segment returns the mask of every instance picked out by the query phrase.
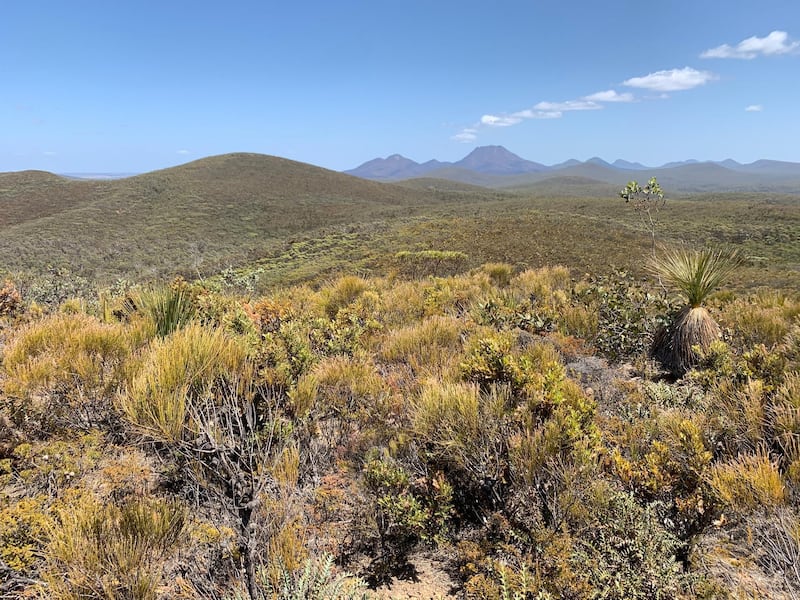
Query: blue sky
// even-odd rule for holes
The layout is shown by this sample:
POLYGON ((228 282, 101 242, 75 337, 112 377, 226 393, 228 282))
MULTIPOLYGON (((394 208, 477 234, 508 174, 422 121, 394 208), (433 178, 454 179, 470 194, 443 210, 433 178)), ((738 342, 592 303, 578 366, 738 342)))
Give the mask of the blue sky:
POLYGON ((339 170, 397 152, 416 160, 458 160, 478 145, 499 144, 528 159, 550 164, 573 158, 622 158, 652 165, 690 158, 749 162, 761 158, 800 162, 800 2, 792 0, 559 1, 343 0, 314 2, 166 0, 157 1, 22 0, 4 3, 0 29, 0 171, 42 169, 58 172, 140 172, 170 166, 210 155, 238 151, 273 154, 339 170))

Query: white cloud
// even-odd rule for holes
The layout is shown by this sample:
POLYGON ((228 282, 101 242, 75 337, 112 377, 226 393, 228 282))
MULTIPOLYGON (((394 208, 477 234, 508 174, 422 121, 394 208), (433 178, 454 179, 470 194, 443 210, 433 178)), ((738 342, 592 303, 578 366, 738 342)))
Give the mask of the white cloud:
POLYGON ((56 152, 52 151, 43 151, 42 155, 43 154, 45 156, 56 156, 57 154, 56 152))
POLYGON ((190 154, 190 151, 185 149, 182 149, 177 151, 177 154, 182 155, 186 155, 190 154))
POLYGON ((550 119, 561 118, 563 114, 561 111, 554 111, 525 109, 512 114, 512 117, 517 117, 523 119, 550 119))
POLYGON ((707 71, 701 71, 688 67, 681 69, 662 70, 640 77, 630 78, 622 83, 629 87, 641 88, 663 92, 686 90, 694 88, 716 79, 716 75, 707 71))
POLYGON ((539 111, 554 112, 571 111, 592 110, 602 109, 602 106, 596 102, 583 100, 572 100, 564 102, 540 102, 533 107, 534 109, 539 111))
POLYGON ((517 124, 523 120, 519 117, 511 116, 500 116, 487 114, 482 116, 480 122, 483 125, 498 127, 505 127, 517 124))
POLYGON ((750 105, 745 108, 745 111, 750 112, 762 112, 763 110, 763 105, 758 104, 760 105, 750 105))
POLYGON ((612 89, 612 90, 601 91, 584 97, 583 100, 591 102, 633 102, 634 98, 633 94, 626 92, 621 94, 612 89))
POLYGON ((557 119, 563 117, 564 112, 575 111, 600 110, 604 108, 602 102, 633 102, 635 99, 632 93, 619 93, 614 90, 604 90, 576 100, 570 100, 562 102, 554 102, 542 101, 530 108, 504 115, 484 114, 476 124, 471 127, 462 129, 459 133, 451 136, 451 140, 464 143, 470 143, 476 140, 481 129, 487 127, 509 127, 520 123, 525 120, 540 119, 557 119))
POLYGON ((789 41, 788 32, 775 30, 762 38, 755 36, 745 39, 734 47, 727 44, 723 44, 705 51, 699 56, 702 58, 722 58, 753 59, 760 55, 767 56, 786 54, 800 49, 800 42, 789 41))
POLYGON ((476 141, 477 137, 473 129, 466 129, 461 132, 451 137, 452 140, 462 143, 470 143, 476 141))

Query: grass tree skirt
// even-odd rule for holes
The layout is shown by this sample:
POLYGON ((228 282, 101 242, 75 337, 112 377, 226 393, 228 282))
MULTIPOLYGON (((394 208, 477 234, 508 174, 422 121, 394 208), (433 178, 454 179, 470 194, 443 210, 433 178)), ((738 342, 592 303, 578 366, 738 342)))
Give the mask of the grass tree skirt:
POLYGON ((681 377, 698 363, 699 357, 695 349, 707 350, 712 342, 720 338, 721 334, 720 328, 707 310, 703 307, 695 307, 687 306, 678 313, 670 325, 664 327, 657 332, 653 341, 651 353, 660 363, 676 377, 681 377))

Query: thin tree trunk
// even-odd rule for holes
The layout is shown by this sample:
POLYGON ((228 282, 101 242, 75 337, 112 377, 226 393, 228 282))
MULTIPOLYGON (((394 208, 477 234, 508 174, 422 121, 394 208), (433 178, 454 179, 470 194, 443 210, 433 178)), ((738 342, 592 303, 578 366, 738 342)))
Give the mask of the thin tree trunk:
POLYGON ((253 536, 250 524, 253 510, 249 507, 244 507, 239 510, 242 540, 240 544, 240 551, 242 554, 246 583, 248 594, 251 600, 259 600, 259 592, 256 584, 255 565, 253 558, 254 551, 253 544, 253 536))

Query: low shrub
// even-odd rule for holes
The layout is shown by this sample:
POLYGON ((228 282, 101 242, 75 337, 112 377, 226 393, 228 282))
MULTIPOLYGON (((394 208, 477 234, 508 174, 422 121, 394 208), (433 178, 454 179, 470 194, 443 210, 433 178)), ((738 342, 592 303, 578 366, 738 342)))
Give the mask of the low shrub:
POLYGON ((362 293, 368 289, 368 285, 367 281, 359 277, 351 276, 346 276, 341 278, 330 286, 323 288, 320 292, 320 304, 326 316, 330 319, 335 319, 339 311, 354 302, 362 293))
POLYGON ((787 501, 787 492, 776 463, 762 447, 754 454, 741 456, 731 461, 714 465, 708 476, 711 487, 722 503, 731 510, 738 513, 744 513, 764 507, 780 507, 787 501))
POLYGON ((0 402, 6 406, 7 413, 16 424, 32 431, 39 429, 40 434, 56 429, 68 427, 88 429, 106 422, 111 417, 113 395, 124 380, 127 359, 141 342, 139 338, 140 331, 120 324, 107 324, 85 314, 53 314, 23 327, 12 337, 3 349, 3 365, 7 377, 2 383, 5 396, 0 402))
POLYGON ((229 383, 235 386, 246 385, 253 379, 252 365, 248 362, 247 351, 243 344, 219 329, 208 329, 198 324, 190 324, 165 338, 154 340, 142 358, 140 367, 131 380, 126 392, 119 397, 119 405, 126 418, 136 429, 157 440, 176 441, 187 435, 198 435, 192 429, 190 417, 193 408, 199 408, 205 402, 214 402, 215 396, 229 383))
POLYGON ((187 519, 187 508, 178 502, 151 498, 132 498, 119 505, 111 504, 100 505, 96 500, 86 497, 75 505, 66 505, 56 512, 56 523, 51 529, 42 576, 44 582, 43 591, 48 597, 58 600, 125 598, 132 600, 155 600, 164 574, 164 562, 176 549, 183 537, 187 519))
POLYGON ((381 349, 381 359, 391 363, 402 363, 408 365, 414 373, 420 376, 447 371, 446 366, 452 363, 460 353, 463 323, 451 317, 434 316, 430 317, 415 325, 391 331, 384 339, 381 349))

